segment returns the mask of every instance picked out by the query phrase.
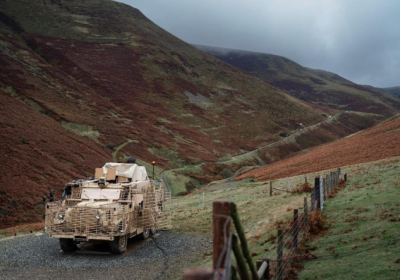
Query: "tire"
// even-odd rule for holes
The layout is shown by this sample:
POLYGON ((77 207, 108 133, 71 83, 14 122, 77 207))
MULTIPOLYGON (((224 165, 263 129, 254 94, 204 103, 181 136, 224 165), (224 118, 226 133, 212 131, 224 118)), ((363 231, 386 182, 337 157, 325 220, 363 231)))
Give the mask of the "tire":
POLYGON ((77 250, 77 246, 72 239, 64 238, 60 238, 60 247, 62 251, 66 253, 70 253, 75 251, 77 250))
POLYGON ((148 238, 149 236, 150 230, 148 228, 144 228, 142 234, 141 232, 138 236, 140 240, 144 240, 148 238))
POLYGON ((149 232, 150 234, 150 236, 154 236, 156 233, 156 227, 151 227, 149 232))
POLYGON ((118 254, 124 253, 127 247, 128 237, 128 235, 123 235, 125 236, 119 236, 115 237, 113 241, 110 244, 111 253, 118 254))

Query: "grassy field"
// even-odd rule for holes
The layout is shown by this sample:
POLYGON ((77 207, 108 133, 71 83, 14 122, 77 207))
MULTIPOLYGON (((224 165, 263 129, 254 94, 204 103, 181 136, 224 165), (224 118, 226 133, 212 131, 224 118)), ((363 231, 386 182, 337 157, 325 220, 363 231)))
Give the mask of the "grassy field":
POLYGON ((385 246, 357 254, 355 252, 366 250, 381 244, 386 244, 390 241, 399 238, 400 228, 400 163, 398 158, 395 160, 359 165, 351 169, 348 186, 336 197, 328 201, 324 213, 327 217, 330 227, 326 235, 315 240, 311 245, 317 249, 312 253, 318 256, 330 256, 326 259, 316 260, 305 264, 305 269, 300 275, 302 279, 400 279, 400 240, 389 246, 385 246))
MULTIPOLYGON (((326 201, 324 213, 329 224, 329 228, 325 235, 317 238, 311 242, 312 253, 317 256, 328 256, 327 259, 318 259, 304 264, 305 268, 300 274, 301 279, 350 279, 354 278, 363 279, 396 279, 400 271, 400 265, 394 262, 400 258, 400 250, 398 245, 393 245, 349 256, 346 255, 384 243, 398 237, 400 213, 400 199, 399 177, 400 157, 365 164, 361 164, 343 167, 341 173, 348 172, 349 181, 344 189, 334 198, 326 201)), ((197 232, 210 233, 210 242, 212 229, 212 201, 221 199, 234 200, 237 205, 249 245, 255 261, 263 257, 276 258, 273 242, 267 242, 271 235, 276 235, 276 222, 293 216, 293 208, 300 208, 303 204, 303 199, 307 194, 296 194, 274 191, 274 196, 269 197, 269 182, 248 182, 240 185, 235 189, 228 189, 206 192, 204 196, 205 203, 203 209, 203 194, 199 193, 188 197, 174 198, 172 204, 173 208, 173 230, 180 232, 197 232)), ((290 186, 293 190, 305 181, 302 175, 274 181, 273 186, 286 189, 290 186)), ((203 259, 192 265, 207 267, 211 265, 211 252, 207 253, 203 259)), ((312 182, 314 177, 326 174, 333 170, 326 170, 318 173, 307 174, 308 180, 312 182)))

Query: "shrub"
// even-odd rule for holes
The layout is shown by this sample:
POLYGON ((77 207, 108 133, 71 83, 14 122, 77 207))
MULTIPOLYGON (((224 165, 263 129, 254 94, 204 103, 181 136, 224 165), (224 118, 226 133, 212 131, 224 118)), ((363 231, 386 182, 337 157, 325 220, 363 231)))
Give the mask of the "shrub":
POLYGON ((107 144, 106 147, 111 150, 114 150, 115 146, 111 144, 107 144))
POLYGON ((14 207, 17 207, 17 202, 13 199, 10 200, 10 205, 14 207))
POLYGON ((233 176, 234 174, 232 171, 226 168, 224 169, 220 172, 220 176, 221 174, 224 178, 228 178, 233 176))
POLYGON ((8 209, 9 208, 5 207, 4 208, 0 210, 0 214, 4 215, 8 215, 9 213, 8 214, 8 209))

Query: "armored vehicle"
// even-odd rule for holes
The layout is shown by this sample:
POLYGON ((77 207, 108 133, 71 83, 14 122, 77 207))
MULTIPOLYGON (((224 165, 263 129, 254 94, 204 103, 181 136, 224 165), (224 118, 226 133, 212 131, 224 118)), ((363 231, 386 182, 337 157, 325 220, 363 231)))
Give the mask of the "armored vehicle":
POLYGON ((71 252, 76 250, 79 243, 84 242, 108 242, 112 253, 121 253, 125 251, 128 239, 135 236, 144 239, 155 233, 157 228, 166 228, 170 226, 170 193, 164 190, 162 184, 149 179, 145 167, 130 163, 107 163, 101 168, 96 168, 94 179, 73 181, 65 186, 63 197, 60 201, 50 202, 46 206, 45 230, 51 238, 60 238, 60 248, 65 252, 71 252))

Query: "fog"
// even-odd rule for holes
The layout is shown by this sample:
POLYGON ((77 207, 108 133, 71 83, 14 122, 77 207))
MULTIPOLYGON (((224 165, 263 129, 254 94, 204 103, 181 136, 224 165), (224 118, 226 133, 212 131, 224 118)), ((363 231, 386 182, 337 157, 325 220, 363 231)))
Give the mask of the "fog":
POLYGON ((331 71, 357 83, 381 87, 400 86, 400 1, 396 0, 351 0, 249 0, 245 1, 233 0, 204 0, 200 1, 186 0, 123 0, 123 2, 141 10, 148 18, 172 34, 189 43, 260 52, 284 56, 307 67, 331 71))

